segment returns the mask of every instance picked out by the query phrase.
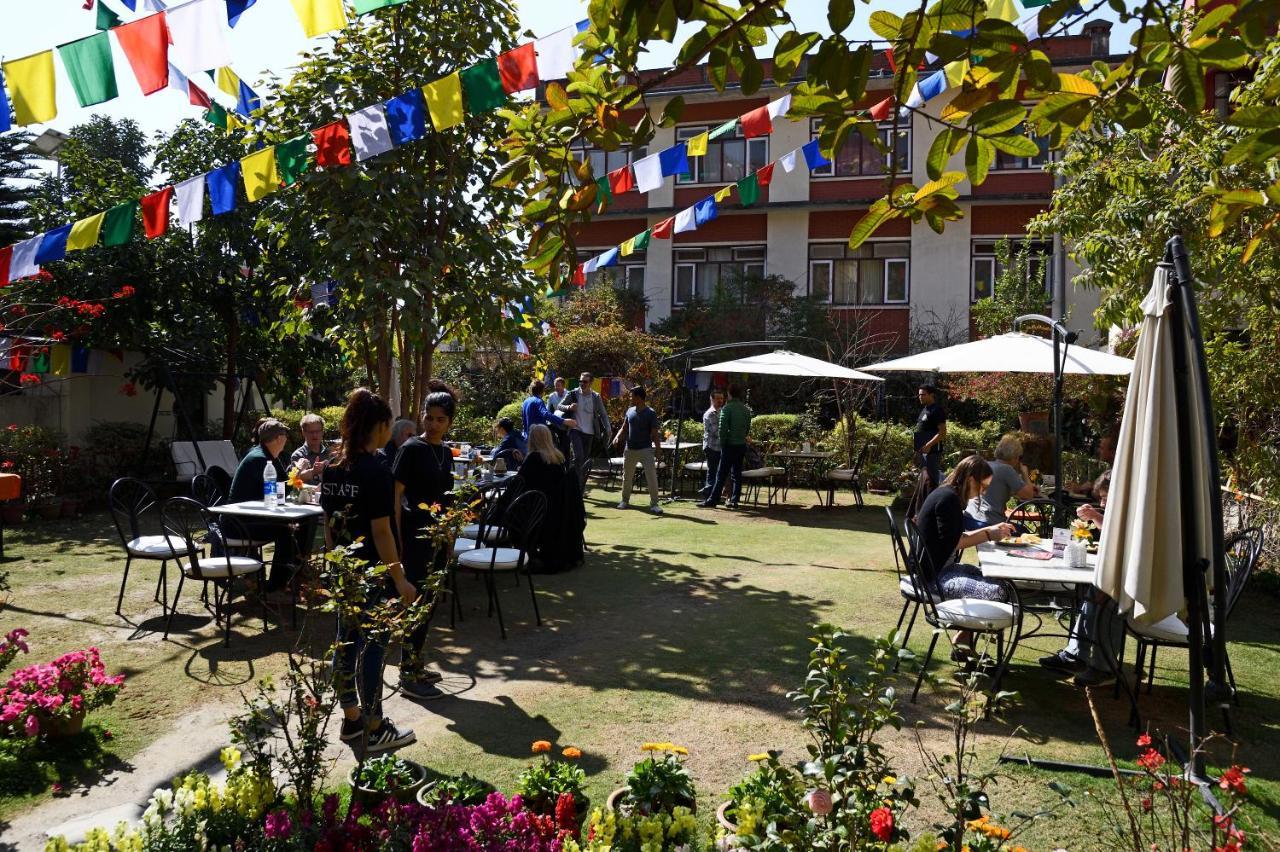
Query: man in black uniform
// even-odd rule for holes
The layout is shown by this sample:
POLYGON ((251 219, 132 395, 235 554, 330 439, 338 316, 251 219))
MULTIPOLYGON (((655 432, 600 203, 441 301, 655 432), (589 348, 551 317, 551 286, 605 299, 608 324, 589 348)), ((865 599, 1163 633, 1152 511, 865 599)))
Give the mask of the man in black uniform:
POLYGON ((914 448, 917 455, 917 462, 927 470, 931 488, 937 488, 940 483, 940 477, 942 445, 945 440, 947 415, 942 405, 937 401, 938 389, 932 385, 923 385, 918 388, 918 399, 923 406, 917 420, 914 433, 914 448))

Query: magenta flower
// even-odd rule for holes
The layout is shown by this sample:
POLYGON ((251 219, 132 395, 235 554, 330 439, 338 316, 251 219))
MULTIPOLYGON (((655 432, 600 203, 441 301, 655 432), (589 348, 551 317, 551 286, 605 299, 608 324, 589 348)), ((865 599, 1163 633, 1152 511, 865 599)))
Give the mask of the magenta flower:
POLYGON ((264 828, 264 833, 267 838, 285 840, 291 836, 293 831, 292 822, 287 811, 282 809, 267 815, 264 828))
POLYGON ((39 732, 39 719, 33 714, 27 716, 24 725, 24 730, 28 737, 35 737, 39 732))

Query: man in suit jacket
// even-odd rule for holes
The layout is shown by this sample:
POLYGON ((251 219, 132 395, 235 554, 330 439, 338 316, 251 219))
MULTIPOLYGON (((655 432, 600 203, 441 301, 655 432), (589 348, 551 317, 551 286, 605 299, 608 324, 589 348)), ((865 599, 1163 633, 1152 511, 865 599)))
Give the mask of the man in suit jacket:
POLYGON ((558 407, 559 411, 576 420, 576 427, 570 431, 573 461, 581 487, 585 488, 586 479, 591 467, 591 461, 609 439, 612 433, 610 420, 602 396, 592 389, 593 375, 589 372, 584 372, 580 375, 578 388, 568 391, 558 407))

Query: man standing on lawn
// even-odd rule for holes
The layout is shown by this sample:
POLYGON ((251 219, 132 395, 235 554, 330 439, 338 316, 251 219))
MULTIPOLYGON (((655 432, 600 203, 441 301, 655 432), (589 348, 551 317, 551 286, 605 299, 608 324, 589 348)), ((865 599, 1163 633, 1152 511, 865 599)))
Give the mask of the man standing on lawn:
POLYGON ((624 446, 624 454, 622 478, 622 494, 618 509, 629 509, 629 501, 637 462, 643 467, 651 501, 650 512, 656 515, 664 514, 659 502, 656 451, 661 442, 657 413, 647 405, 645 387, 637 386, 631 390, 632 406, 626 411, 624 423, 612 442, 624 446))
POLYGON ((732 474, 732 489, 729 508, 738 508, 741 493, 743 469, 752 414, 751 410, 742 399, 743 389, 738 384, 731 384, 728 389, 729 399, 720 410, 718 421, 718 435, 721 446, 721 454, 715 480, 709 495, 700 505, 704 507, 717 506, 727 480, 732 474))
POLYGON ((594 375, 584 371, 579 377, 579 386, 567 393, 557 407, 560 414, 572 416, 578 424, 569 434, 572 447, 573 463, 577 471, 581 489, 585 490, 586 480, 591 467, 592 460, 597 454, 597 441, 603 442, 611 434, 611 423, 602 397, 593 389, 594 375))
POLYGON ((566 380, 562 377, 556 377, 554 380, 554 391, 548 396, 547 403, 549 409, 555 411, 559 408, 566 396, 566 380))
POLYGON ((706 468, 704 486, 699 492, 704 501, 711 495, 713 486, 716 480, 721 457, 721 444, 719 434, 719 419, 720 411, 726 402, 723 390, 713 389, 710 396, 710 405, 702 416, 703 432, 703 445, 706 468))
POLYGON ((928 473, 931 488, 937 488, 940 483, 940 477, 942 446, 946 436, 947 413, 938 400, 938 389, 933 385, 923 385, 918 388, 918 398, 922 406, 914 432, 914 447, 917 458, 917 464, 925 468, 928 473))

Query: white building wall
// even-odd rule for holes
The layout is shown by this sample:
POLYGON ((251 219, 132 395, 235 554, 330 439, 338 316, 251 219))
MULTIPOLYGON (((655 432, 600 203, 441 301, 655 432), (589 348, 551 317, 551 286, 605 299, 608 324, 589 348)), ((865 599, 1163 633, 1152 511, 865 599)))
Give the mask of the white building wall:
POLYGON ((808 262, 808 228, 809 212, 804 209, 784 209, 770 210, 767 219, 766 272, 772 275, 780 275, 794 282, 798 294, 806 293, 807 286, 808 262))
MULTIPOLYGON (((646 321, 646 326, 670 316, 672 307, 673 249, 673 239, 651 239, 647 250, 645 278, 645 295, 648 302, 646 321)), ((650 228, 664 217, 652 216, 648 218, 650 228)))

